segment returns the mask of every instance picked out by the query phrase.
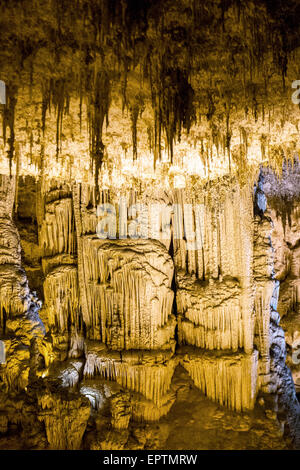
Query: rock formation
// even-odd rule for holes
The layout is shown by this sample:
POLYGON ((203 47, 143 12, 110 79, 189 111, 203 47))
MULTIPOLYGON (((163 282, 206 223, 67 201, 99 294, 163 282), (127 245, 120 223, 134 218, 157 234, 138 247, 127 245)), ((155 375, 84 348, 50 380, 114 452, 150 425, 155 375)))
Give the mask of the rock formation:
MULTIPOLYGON (((1 6, 0 77, 6 89, 5 103, 0 104, 2 127, 0 150, 0 449, 212 449, 287 449, 300 447, 300 406, 297 398, 300 388, 300 230, 299 109, 286 89, 296 90, 299 26, 291 23, 284 2, 251 1, 159 1, 143 2, 96 0, 60 1, 27 1, 1 6)), ((290 1, 290 16, 299 14, 297 2, 290 1)))

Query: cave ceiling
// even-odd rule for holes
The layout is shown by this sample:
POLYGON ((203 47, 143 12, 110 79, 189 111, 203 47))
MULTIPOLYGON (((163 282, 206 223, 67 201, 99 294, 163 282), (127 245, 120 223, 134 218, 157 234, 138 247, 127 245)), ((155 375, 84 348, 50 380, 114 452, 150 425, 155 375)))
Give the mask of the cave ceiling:
POLYGON ((0 79, 6 83, 6 105, 1 105, 2 124, 1 163, 3 169, 25 173, 60 175, 88 180, 108 171, 107 179, 112 182, 118 174, 154 178, 160 171, 175 175, 180 184, 182 174, 197 174, 206 179, 234 171, 242 181, 262 161, 279 168, 283 157, 292 157, 299 147, 299 107, 292 102, 292 83, 300 77, 299 54, 300 35, 297 21, 300 11, 299 1, 178 0, 169 1, 69 0, 35 0, 1 2, 0 29, 0 79))

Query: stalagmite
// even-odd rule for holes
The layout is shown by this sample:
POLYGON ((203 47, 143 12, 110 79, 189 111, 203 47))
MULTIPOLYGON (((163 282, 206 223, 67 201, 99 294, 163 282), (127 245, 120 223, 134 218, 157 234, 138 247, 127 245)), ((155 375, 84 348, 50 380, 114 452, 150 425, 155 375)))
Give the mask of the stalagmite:
POLYGON ((4 342, 6 353, 6 365, 4 371, 1 370, 2 374, 1 375, 2 380, 7 390, 13 389, 19 391, 25 389, 28 384, 29 378, 29 373, 30 351, 28 346, 24 345, 16 339, 14 340, 4 340, 4 342))
POLYGON ((130 421, 131 415, 130 394, 121 391, 120 393, 114 395, 111 400, 112 427, 116 429, 127 429, 130 421))
POLYGON ((2 176, 0 182, 0 196, 1 201, 0 206, 0 327, 5 333, 5 324, 7 318, 25 313, 29 306, 28 302, 29 290, 26 275, 21 265, 21 253, 20 238, 15 225, 12 219, 12 213, 14 197, 15 179, 2 176))

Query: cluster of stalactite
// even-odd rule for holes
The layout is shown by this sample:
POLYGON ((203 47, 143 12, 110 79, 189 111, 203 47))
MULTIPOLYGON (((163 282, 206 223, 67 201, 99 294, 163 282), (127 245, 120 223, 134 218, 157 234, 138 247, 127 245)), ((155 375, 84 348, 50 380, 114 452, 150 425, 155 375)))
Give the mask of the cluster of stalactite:
POLYGON ((11 176, 12 164, 15 153, 15 114, 17 99, 17 85, 11 85, 7 87, 6 94, 6 101, 5 106, 2 106, 2 128, 3 142, 5 147, 8 139, 9 145, 7 155, 9 160, 10 174, 11 176), (7 129, 9 129, 9 136, 7 140, 7 129))
MULTIPOLYGON (((43 264, 46 277, 44 284, 45 305, 50 330, 62 340, 53 342, 58 357, 76 357, 85 354, 83 374, 87 379, 97 376, 113 381, 153 402, 158 411, 161 403, 171 403, 167 397, 176 365, 182 363, 198 387, 211 398, 236 410, 252 408, 259 388, 276 390, 276 380, 271 387, 270 356, 270 319, 276 282, 272 277, 271 247, 267 242, 269 235, 266 218, 257 222, 254 231, 252 191, 249 186, 242 187, 226 178, 214 186, 197 191, 177 190, 168 198, 162 194, 155 194, 150 187, 145 193, 123 194, 123 203, 127 209, 131 203, 163 201, 168 209, 175 203, 178 211, 177 218, 170 214, 171 230, 163 233, 160 217, 155 231, 149 220, 150 239, 101 239, 97 234, 96 192, 93 186, 81 184, 60 188, 49 185, 44 196, 45 206, 40 232, 40 242, 44 248, 43 264), (177 322, 173 314, 173 262, 168 250, 172 253, 175 269, 177 322), (178 343, 183 349, 174 355, 174 336, 176 323, 178 323, 178 343), (54 233, 52 227, 53 203, 60 216, 54 233), (178 233, 184 233, 186 238, 178 239, 178 233)), ((72 367, 72 374, 64 373, 65 383, 73 386, 80 378, 72 367)), ((116 195, 103 192, 99 195, 101 201, 117 204, 116 195)), ((116 235, 127 233, 128 228, 118 224, 116 235)), ((148 407, 140 405, 139 414, 148 407)), ((162 406, 162 415, 167 406, 162 406)))
POLYGON ((66 334, 71 324, 77 329, 80 324, 77 262, 76 258, 77 252, 77 246, 75 224, 71 188, 67 185, 60 185, 54 182, 49 188, 42 198, 42 209, 39 221, 39 237, 42 250, 42 265, 45 276, 44 289, 49 325, 56 331, 66 334))
MULTIPOLYGON (((117 430, 127 429, 131 421, 155 421, 168 413, 176 398, 171 385, 176 366, 182 365, 200 391, 219 404, 239 412, 253 409, 258 392, 280 394, 287 388, 294 406, 293 390, 284 364, 285 344, 277 313, 278 283, 274 276, 274 262, 270 235, 271 223, 265 212, 263 187, 259 181, 254 200, 251 186, 240 187, 234 180, 225 179, 208 190, 205 186, 195 192, 181 190, 167 196, 148 188, 144 192, 123 194, 123 204, 164 201, 167 208, 176 203, 177 217, 173 212, 169 231, 164 231, 166 222, 161 219, 149 238, 100 239, 97 235, 96 191, 93 186, 74 183, 72 187, 54 180, 42 186, 42 201, 39 213, 39 236, 44 274, 44 305, 40 312, 48 334, 40 327, 37 302, 31 300, 26 278, 22 285, 26 292, 19 295, 23 309, 22 314, 16 311, 16 300, 14 296, 14 314, 23 322, 20 326, 6 320, 6 328, 10 327, 10 337, 6 339, 8 362, 0 371, 6 390, 23 389, 33 383, 38 383, 36 401, 38 420, 45 425, 46 437, 51 448, 79 448, 91 413, 97 413, 109 401, 112 427, 117 430), (184 224, 186 238, 178 239, 177 235, 184 224), (54 212, 58 214, 55 229, 52 216, 54 212), (28 339, 24 340, 24 331, 28 332, 28 339)), ((4 211, 12 210, 14 186, 8 192, 3 182, 4 211)), ((20 243, 18 238, 11 250, 20 271, 20 243)), ((117 205, 116 194, 100 193, 100 200, 117 205)), ((11 265, 5 249, 1 255, 4 267, 11 265)), ((127 225, 118 224, 117 235, 129 231, 127 225)), ((1 292, 1 306, 8 295, 1 292)), ((0 225, 5 231, 9 225, 0 225)))
POLYGON ((28 84, 32 95, 34 87, 40 88, 42 96, 41 103, 41 158, 39 162, 43 169, 45 131, 47 123, 47 112, 52 109, 56 114, 56 155, 61 153, 64 115, 68 113, 71 97, 79 98, 80 129, 83 103, 86 102, 90 142, 90 151, 96 182, 105 152, 102 138, 103 126, 108 119, 112 87, 119 90, 123 98, 123 108, 129 111, 132 123, 133 158, 137 158, 137 123, 145 102, 142 87, 130 93, 127 85, 131 73, 137 74, 139 84, 148 83, 150 90, 148 101, 152 104, 153 114, 150 148, 154 155, 154 164, 166 147, 172 162, 174 142, 179 139, 183 128, 188 132, 194 122, 201 122, 205 116, 210 124, 207 148, 203 153, 203 159, 208 160, 212 145, 221 146, 228 154, 230 168, 232 158, 243 170, 247 156, 247 145, 244 132, 240 149, 231 154, 231 115, 236 106, 244 106, 245 116, 252 115, 256 122, 259 114, 266 120, 274 101, 268 102, 269 81, 273 75, 284 82, 295 45, 295 33, 290 31, 289 16, 280 3, 274 10, 269 2, 243 4, 239 1, 227 2, 222 0, 204 5, 201 1, 185 0, 177 2, 142 2, 113 0, 76 0, 76 7, 69 1, 49 0, 45 2, 27 1, 17 6, 9 1, 1 11, 1 41, 0 68, 8 90, 7 103, 3 110, 3 135, 6 140, 6 127, 10 130, 8 156, 13 161, 15 139, 14 120, 18 87, 28 84), (214 54, 220 52, 220 71, 207 67, 207 48, 201 45, 213 41, 214 54), (242 96, 233 96, 226 84, 238 79, 243 85, 242 96), (238 47, 232 49, 232 24, 236 24, 238 47), (263 83, 257 83, 258 70, 263 76, 263 83), (201 75, 207 78, 196 85, 201 75), (12 77, 11 66, 15 72, 12 77))
MULTIPOLYGON (((96 192, 94 187, 74 184, 72 188, 54 182, 44 189, 42 216, 40 222, 39 238, 43 251, 42 263, 45 275, 44 288, 45 303, 44 308, 47 314, 47 325, 52 336, 53 353, 55 360, 84 356, 83 376, 87 378, 97 376, 112 380, 137 394, 132 405, 132 416, 139 421, 148 417, 150 421, 167 413, 174 401, 168 392, 177 361, 174 357, 174 335, 176 323, 172 311, 174 293, 171 289, 173 274, 173 263, 164 245, 154 240, 122 240, 110 241, 100 240, 95 232, 97 224, 96 207, 90 205, 90 198, 95 204, 96 192), (54 210, 60 216, 54 232, 52 216, 54 210), (73 241, 76 234, 76 245, 73 241)), ((74 387, 80 379, 77 366, 72 361, 58 376, 62 387, 74 387)), ((89 400, 96 406, 97 402, 87 393, 89 400)))
POLYGON ((267 206, 273 223, 272 238, 272 244, 274 248, 274 274, 278 287, 279 294, 276 299, 278 302, 277 308, 281 319, 280 323, 285 332, 285 336, 288 346, 287 363, 291 369, 297 392, 299 392, 299 366, 297 358, 297 350, 299 330, 299 322, 298 318, 299 312, 300 292, 299 247, 299 210, 297 201, 299 200, 299 163, 296 159, 293 163, 286 162, 282 170, 281 178, 276 177, 269 170, 265 170, 263 174, 263 179, 266 195, 267 206))

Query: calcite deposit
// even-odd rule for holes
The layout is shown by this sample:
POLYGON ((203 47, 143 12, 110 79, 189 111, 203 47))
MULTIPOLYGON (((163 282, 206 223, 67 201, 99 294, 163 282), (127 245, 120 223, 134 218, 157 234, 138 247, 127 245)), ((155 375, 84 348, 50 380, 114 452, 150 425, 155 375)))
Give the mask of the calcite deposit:
POLYGON ((25 0, 21 2, 6 1, 0 8, 0 229, 0 449, 62 450, 219 449, 300 449, 300 245, 300 193, 298 75, 300 28, 293 19, 300 15, 298 2, 200 0, 153 1, 101 0, 25 0))

